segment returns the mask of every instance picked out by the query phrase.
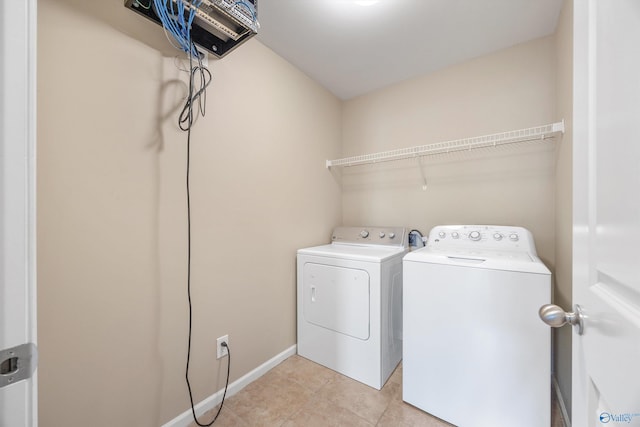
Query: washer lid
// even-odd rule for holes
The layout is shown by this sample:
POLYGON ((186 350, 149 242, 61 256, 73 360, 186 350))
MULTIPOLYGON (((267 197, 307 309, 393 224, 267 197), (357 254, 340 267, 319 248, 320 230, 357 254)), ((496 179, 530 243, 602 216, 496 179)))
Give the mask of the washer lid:
POLYGON ((401 256, 406 253, 406 249, 402 247, 353 245, 347 244, 332 243, 331 244, 307 248, 298 250, 298 255, 310 255, 361 261, 376 262, 381 262, 397 256, 401 256))
POLYGON ((403 259, 404 262, 416 262, 457 266, 487 269, 544 274, 552 274, 549 270, 536 255, 525 252, 517 251, 505 251, 477 250, 465 248, 451 249, 425 247, 407 254, 403 259))

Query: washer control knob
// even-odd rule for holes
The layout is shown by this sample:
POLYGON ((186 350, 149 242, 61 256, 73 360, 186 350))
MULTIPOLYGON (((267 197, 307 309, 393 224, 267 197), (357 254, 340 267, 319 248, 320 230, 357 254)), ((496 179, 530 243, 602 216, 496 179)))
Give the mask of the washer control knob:
POLYGON ((499 233, 494 233, 493 238, 497 241, 498 241, 502 240, 503 236, 499 233))
POLYGON ((363 238, 367 238, 369 236, 369 232, 367 230, 363 230, 360 232, 360 236, 363 238))
POLYGON ((390 232, 389 234, 389 238, 392 239, 394 239, 396 235, 394 234, 396 233, 390 232))
POLYGON ((513 233, 509 235, 509 239, 514 242, 519 240, 519 236, 517 234, 513 233))
POLYGON ((451 236, 453 237, 451 238, 458 239, 459 237, 459 233, 457 232, 452 232, 451 236))
POLYGON ((469 239, 473 241, 478 241, 481 239, 481 235, 479 231, 473 231, 469 233, 469 239))
POLYGON ((384 238, 385 237, 385 233, 381 231, 379 234, 380 239, 381 238, 384 238))
POLYGON ((440 238, 444 238, 446 237, 446 233, 442 231, 438 233, 438 235, 440 238))

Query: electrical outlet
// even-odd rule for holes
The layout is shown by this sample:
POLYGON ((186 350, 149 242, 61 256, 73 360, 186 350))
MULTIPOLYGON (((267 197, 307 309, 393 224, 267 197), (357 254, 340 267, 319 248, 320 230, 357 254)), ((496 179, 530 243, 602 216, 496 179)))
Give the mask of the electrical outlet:
POLYGON ((220 337, 217 340, 217 359, 219 359, 228 355, 228 352, 227 347, 223 346, 222 343, 227 343, 225 344, 229 345, 229 336, 225 335, 220 337))

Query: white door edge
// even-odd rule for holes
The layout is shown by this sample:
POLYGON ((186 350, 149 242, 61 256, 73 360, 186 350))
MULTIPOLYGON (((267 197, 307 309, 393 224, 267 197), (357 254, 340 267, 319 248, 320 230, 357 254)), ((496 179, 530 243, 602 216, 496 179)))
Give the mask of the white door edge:
MULTIPOLYGON (((0 102, 0 263, 2 267, 0 277, 0 351, 29 343, 37 345, 36 299, 36 84, 37 0, 26 0, 22 1, 0 0, 0 92, 2 96, 0 102)), ((0 373, 8 385, 0 389, 0 425, 37 426, 37 378, 36 374, 25 380, 13 381, 12 370, 0 373)), ((17 372, 24 372, 19 364, 17 372)))

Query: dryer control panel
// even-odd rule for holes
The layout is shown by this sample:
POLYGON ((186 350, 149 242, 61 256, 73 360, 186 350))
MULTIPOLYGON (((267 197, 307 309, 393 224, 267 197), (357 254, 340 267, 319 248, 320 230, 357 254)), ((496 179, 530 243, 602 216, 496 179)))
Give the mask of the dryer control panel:
POLYGON ((427 246, 434 248, 440 247, 445 248, 472 248, 485 250, 516 251, 526 252, 530 254, 536 255, 536 250, 532 234, 526 228, 511 226, 481 225, 446 225, 444 226, 436 226, 430 231, 427 243, 427 246))
POLYGON ((408 236, 407 229, 403 227, 370 227, 364 226, 362 227, 338 227, 333 231, 331 239, 332 243, 355 244, 378 245, 404 247, 408 247, 408 236))

